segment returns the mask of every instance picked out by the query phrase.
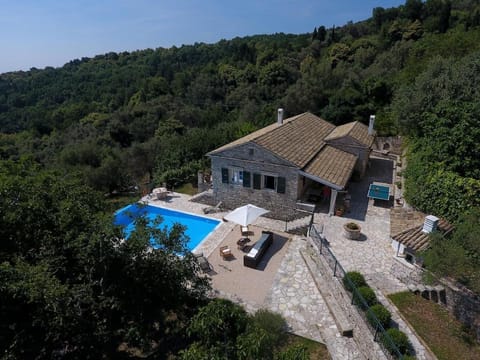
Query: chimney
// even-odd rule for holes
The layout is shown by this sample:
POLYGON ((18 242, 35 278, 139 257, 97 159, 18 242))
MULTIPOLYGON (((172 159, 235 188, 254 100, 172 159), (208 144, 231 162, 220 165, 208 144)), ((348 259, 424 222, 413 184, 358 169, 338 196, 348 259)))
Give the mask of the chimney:
POLYGON ((372 135, 373 137, 374 133, 374 127, 375 119, 375 115, 370 115, 368 130, 368 135, 372 135))
POLYGON ((283 108, 279 108, 277 112, 277 125, 282 125, 283 123, 283 115, 284 111, 283 108))
POLYGON ((430 233, 436 230, 438 225, 439 220, 440 219, 432 215, 427 215, 429 216, 426 216, 422 230, 423 233, 430 233))

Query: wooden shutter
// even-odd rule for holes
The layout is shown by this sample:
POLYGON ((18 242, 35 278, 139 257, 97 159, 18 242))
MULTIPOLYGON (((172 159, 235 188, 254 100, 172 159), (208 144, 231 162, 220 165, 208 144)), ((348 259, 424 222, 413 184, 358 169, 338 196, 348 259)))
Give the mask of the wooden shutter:
POLYGON ((246 171, 243 171, 243 187, 251 188, 251 176, 250 172, 246 171))
POLYGON ((229 182, 229 173, 228 168, 223 168, 221 169, 222 175, 222 183, 224 183, 228 184, 229 182))
POLYGON ((253 188, 256 189, 261 189, 261 174, 255 174, 254 172, 253 177, 253 188))
POLYGON ((277 180, 277 193, 285 193, 286 187, 286 181, 285 177, 278 177, 277 180))

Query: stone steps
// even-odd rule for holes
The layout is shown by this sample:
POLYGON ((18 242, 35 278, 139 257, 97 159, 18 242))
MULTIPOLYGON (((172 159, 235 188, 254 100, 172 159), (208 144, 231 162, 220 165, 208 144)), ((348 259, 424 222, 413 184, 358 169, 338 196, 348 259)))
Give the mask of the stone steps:
POLYGON ((435 301, 433 302, 439 303, 446 304, 446 294, 445 287, 440 285, 433 286, 427 285, 419 285, 411 284, 407 286, 409 291, 413 292, 414 294, 419 295, 428 300, 435 301))
MULTIPOLYGON (((326 304, 329 311, 334 319, 339 335, 344 335, 345 338, 351 341, 348 356, 343 358, 331 358, 338 359, 368 359, 372 360, 377 359, 385 359, 386 357, 380 347, 375 341, 363 320, 351 304, 351 300, 346 293, 338 279, 334 277, 331 270, 323 257, 310 249, 300 253, 306 264, 308 269, 314 280, 315 284, 326 304)), ((330 343, 327 342, 327 348, 330 343)))
POLYGON ((311 219, 311 215, 309 215, 286 223, 287 231, 288 233, 300 235, 306 235, 306 231, 307 231, 310 224, 311 219))

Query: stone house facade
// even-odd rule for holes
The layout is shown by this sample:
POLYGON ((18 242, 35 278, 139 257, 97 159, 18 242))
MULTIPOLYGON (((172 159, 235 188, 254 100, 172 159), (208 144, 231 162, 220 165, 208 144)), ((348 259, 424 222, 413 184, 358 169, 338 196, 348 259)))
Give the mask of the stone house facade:
POLYGON ((206 154, 211 158, 213 194, 216 202, 222 202, 227 208, 233 208, 250 203, 270 210, 273 216, 284 218, 303 201, 308 198, 309 192, 314 188, 319 196, 327 190, 333 201, 338 191, 344 190, 354 171, 362 176, 365 171, 375 134, 369 133, 367 126, 357 122, 346 124, 338 127, 310 113, 304 113, 284 120, 279 110, 279 118, 277 122, 206 154))

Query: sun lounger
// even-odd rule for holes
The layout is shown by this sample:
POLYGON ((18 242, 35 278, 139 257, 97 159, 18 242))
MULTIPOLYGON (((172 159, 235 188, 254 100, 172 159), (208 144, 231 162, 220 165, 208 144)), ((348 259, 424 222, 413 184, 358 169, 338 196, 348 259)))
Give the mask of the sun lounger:
POLYGON ((195 255, 195 256, 201 270, 206 273, 210 271, 211 271, 211 266, 206 257, 204 257, 203 253, 199 253, 201 254, 195 255))
POLYGON ((222 210, 220 208, 222 204, 221 200, 218 204, 212 207, 204 208, 203 211, 205 214, 209 214, 219 212, 222 210))
POLYGON ((153 189, 151 195, 155 198, 159 200, 163 200, 167 198, 168 194, 168 191, 166 187, 159 187, 161 188, 157 188, 153 189))

